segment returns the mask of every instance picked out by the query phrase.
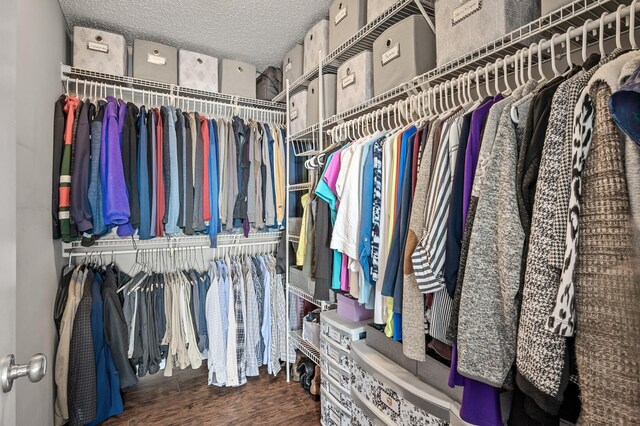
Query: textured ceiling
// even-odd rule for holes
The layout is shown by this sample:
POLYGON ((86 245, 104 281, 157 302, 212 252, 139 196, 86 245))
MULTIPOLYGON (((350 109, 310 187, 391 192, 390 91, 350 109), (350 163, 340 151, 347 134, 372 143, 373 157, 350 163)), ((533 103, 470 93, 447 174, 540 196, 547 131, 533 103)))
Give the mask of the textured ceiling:
POLYGON ((222 58, 238 59, 255 64, 259 72, 270 65, 279 65, 288 50, 297 42, 301 42, 310 27, 328 14, 330 0, 195 0, 185 1, 155 0, 58 0, 70 29, 76 25, 92 27, 125 35, 129 46, 135 38, 150 40, 222 58))

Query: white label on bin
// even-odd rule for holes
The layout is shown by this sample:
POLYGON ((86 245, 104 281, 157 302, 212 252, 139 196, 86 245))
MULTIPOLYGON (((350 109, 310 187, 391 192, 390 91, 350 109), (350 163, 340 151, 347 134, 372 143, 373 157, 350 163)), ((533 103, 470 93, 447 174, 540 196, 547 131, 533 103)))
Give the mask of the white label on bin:
POLYGON ((347 7, 344 7, 344 8, 340 10, 341 11, 337 13, 334 19, 336 25, 342 21, 347 15, 347 7))
POLYGON ((337 331, 333 329, 330 329, 329 332, 329 337, 335 341, 338 342, 340 342, 340 333, 337 331))
POLYGON ((328 373, 330 377, 337 381, 340 381, 340 378, 337 372, 335 369, 330 367, 328 370, 328 373))
POLYGON ((90 51, 91 50, 104 53, 108 53, 109 51, 109 47, 107 44, 92 42, 93 41, 88 41, 87 43, 87 47, 90 51))
POLYGON ((330 418, 335 424, 340 425, 341 425, 341 416, 340 416, 331 409, 329 411, 329 416, 330 418))
POLYGON ((290 62, 288 62, 284 69, 284 71, 285 73, 290 71, 292 67, 292 63, 290 62))
POLYGON ((152 64, 159 65, 166 65, 167 61, 165 57, 159 56, 149 53, 148 55, 147 62, 152 64))
POLYGON ((343 89, 350 85, 354 84, 355 82, 355 73, 352 73, 342 79, 342 87, 343 89))
POLYGON ((290 119, 291 121, 295 120, 298 116, 298 111, 296 110, 298 109, 294 110, 290 113, 290 119))
POLYGON ((392 47, 382 54, 381 61, 382 61, 382 65, 385 65, 391 61, 399 57, 400 57, 400 48, 399 44, 397 44, 392 47))
POLYGON ((398 401, 393 398, 387 393, 383 390, 381 390, 381 399, 384 404, 395 413, 399 415, 400 414, 398 401))
POLYGON ((336 400, 341 401, 341 397, 339 392, 337 388, 333 385, 330 383, 328 384, 329 392, 336 400))
POLYGON ((455 25, 480 10, 482 6, 482 0, 470 0, 455 9, 454 10, 452 16, 452 26, 455 25))

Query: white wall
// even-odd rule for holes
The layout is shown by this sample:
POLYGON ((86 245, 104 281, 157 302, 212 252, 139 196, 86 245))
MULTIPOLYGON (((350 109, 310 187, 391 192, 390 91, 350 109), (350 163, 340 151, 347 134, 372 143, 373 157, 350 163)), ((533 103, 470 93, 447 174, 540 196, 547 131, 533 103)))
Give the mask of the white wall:
POLYGON ((55 329, 52 316, 61 259, 59 255, 59 242, 53 242, 51 235, 51 210, 52 131, 54 102, 61 93, 60 62, 66 62, 66 25, 57 0, 17 0, 17 181, 17 312, 16 317, 17 349, 16 353, 18 362, 27 362, 34 353, 42 352, 47 356, 49 368, 46 377, 39 383, 31 383, 26 379, 20 379, 15 383, 17 425, 39 426, 53 424, 53 377, 55 329))

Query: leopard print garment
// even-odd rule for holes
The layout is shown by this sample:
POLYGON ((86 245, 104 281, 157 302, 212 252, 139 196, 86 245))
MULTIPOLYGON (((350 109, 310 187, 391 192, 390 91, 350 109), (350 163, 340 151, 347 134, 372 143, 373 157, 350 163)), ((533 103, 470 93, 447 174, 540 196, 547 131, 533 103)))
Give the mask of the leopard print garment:
POLYGON ((568 337, 574 336, 575 328, 575 307, 574 280, 579 234, 580 205, 582 189, 582 172, 589 150, 593 134, 594 109, 590 98, 586 92, 583 94, 584 100, 577 103, 574 116, 574 128, 572 150, 572 163, 571 190, 566 229, 565 254, 561 280, 553 310, 547 321, 547 329, 555 334, 568 337))

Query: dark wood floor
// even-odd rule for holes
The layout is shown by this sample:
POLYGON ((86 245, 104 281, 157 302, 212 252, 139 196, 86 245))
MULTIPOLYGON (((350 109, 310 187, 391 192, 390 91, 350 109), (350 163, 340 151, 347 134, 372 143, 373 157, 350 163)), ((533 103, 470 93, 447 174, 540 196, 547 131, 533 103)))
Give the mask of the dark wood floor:
POLYGON ((198 370, 174 371, 174 377, 163 377, 161 373, 143 378, 136 387, 128 390, 123 395, 125 406, 124 413, 107 421, 104 425, 117 426, 152 425, 314 425, 320 424, 320 404, 313 401, 297 382, 287 383, 284 368, 276 378, 267 375, 266 371, 261 367, 261 376, 249 379, 246 385, 236 388, 218 388, 207 385, 206 362, 204 367, 198 370))

